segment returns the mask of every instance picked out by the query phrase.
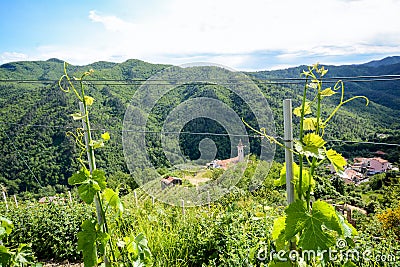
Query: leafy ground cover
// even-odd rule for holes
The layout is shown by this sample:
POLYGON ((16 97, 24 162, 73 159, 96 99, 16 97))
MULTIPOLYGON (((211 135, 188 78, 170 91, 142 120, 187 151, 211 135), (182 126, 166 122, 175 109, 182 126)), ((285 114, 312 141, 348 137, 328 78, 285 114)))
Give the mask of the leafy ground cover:
MULTIPOLYGON (((153 256, 153 266, 267 266, 269 258, 266 253, 276 249, 272 242, 272 233, 273 221, 284 213, 284 192, 278 188, 265 186, 256 193, 237 190, 210 206, 187 208, 182 214, 182 208, 170 206, 156 201, 153 206, 151 198, 138 190, 138 206, 132 193, 122 197, 126 209, 117 230, 120 237, 132 234, 144 233, 148 240, 148 244, 153 256), (282 197, 269 200, 264 195, 274 193, 282 197)), ((38 261, 56 264, 78 263, 82 261, 82 254, 78 252, 76 235, 79 231, 82 220, 90 214, 95 212, 93 208, 76 201, 70 204, 40 204, 36 202, 26 201, 17 207, 11 206, 7 212, 4 205, 0 205, 0 214, 5 215, 14 222, 14 230, 5 243, 13 247, 19 243, 30 243, 38 261)), ((392 228, 393 221, 384 225, 376 214, 385 214, 387 208, 379 207, 376 212, 366 215, 355 213, 353 217, 355 221, 358 234, 354 239, 355 247, 363 251, 369 249, 383 255, 395 255, 400 249, 400 241, 392 228)), ((396 266, 396 262, 366 261, 360 259, 354 263, 358 266, 396 266)), ((267 178, 265 185, 273 181, 267 178)), ((392 187, 386 189, 393 191, 392 187)))

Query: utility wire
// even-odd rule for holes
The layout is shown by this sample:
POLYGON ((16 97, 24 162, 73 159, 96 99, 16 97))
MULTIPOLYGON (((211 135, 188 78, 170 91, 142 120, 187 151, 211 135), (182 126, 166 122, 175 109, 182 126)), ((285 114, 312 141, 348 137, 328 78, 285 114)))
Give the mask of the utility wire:
POLYGON ((352 141, 336 140, 329 140, 325 142, 339 142, 343 143, 358 144, 367 144, 378 145, 393 146, 400 147, 400 144, 389 143, 379 142, 362 141, 352 141))
MULTIPOLYGON (((374 79, 379 78, 396 79, 400 79, 400 74, 394 74, 392 75, 373 75, 351 76, 334 76, 330 77, 328 76, 324 77, 324 80, 338 80, 361 79, 374 79)), ((187 79, 182 79, 178 78, 174 79, 163 79, 141 78, 133 78, 129 79, 87 79, 84 81, 93 81, 97 82, 102 81, 136 81, 141 82, 146 81, 150 82, 157 81, 181 81, 187 79)), ((57 82, 60 80, 46 79, 0 79, 0 82, 22 82, 20 81, 29 82, 57 82)), ((299 77, 279 77, 261 78, 253 77, 260 80, 299 80, 304 81, 308 79, 299 77)), ((212 79, 207 79, 207 81, 218 81, 222 79, 214 78, 212 79)), ((235 79, 234 81, 247 81, 250 79, 235 79)))
MULTIPOLYGON (((102 85, 140 85, 144 83, 151 85, 170 85, 174 83, 183 82, 187 80, 177 78, 169 80, 163 79, 91 79, 85 80, 85 84, 102 85)), ((349 82, 373 82, 396 81, 400 81, 400 75, 372 75, 370 76, 357 76, 339 77, 341 76, 333 77, 325 77, 323 81, 326 83, 334 83, 338 80, 349 82)), ((259 84, 303 84, 306 80, 306 78, 278 78, 274 77, 268 78, 258 78, 254 78, 259 84)), ((241 79, 233 80, 230 82, 225 80, 221 83, 217 83, 222 79, 208 79, 205 81, 187 81, 191 84, 213 84, 228 85, 234 83, 250 84, 254 81, 250 79, 241 79)), ((28 83, 51 84, 58 83, 58 80, 46 79, 48 80, 24 79, 0 79, 0 83, 28 83)))
MULTIPOLYGON (((93 128, 92 131, 109 132, 129 133, 148 134, 155 134, 168 135, 177 134, 198 135, 221 136, 243 137, 258 138, 264 138, 264 135, 254 135, 246 134, 248 135, 238 134, 221 133, 203 132, 199 132, 177 131, 165 131, 143 130, 133 130, 115 129, 97 128, 93 128)), ((331 140, 325 141, 331 143, 337 142, 338 143, 361 144, 366 144, 379 145, 400 147, 400 144, 380 142, 364 141, 350 141, 335 139, 331 140)), ((12 123, 0 122, 0 123, 8 125, 22 126, 29 127, 48 128, 52 128, 68 130, 74 129, 77 127, 69 126, 55 126, 39 124, 28 124, 12 123)), ((277 136, 272 136, 278 140, 283 140, 283 137, 277 136)), ((7 134, 7 137, 11 140, 7 134)))
POLYGON ((28 124, 16 123, 6 122, 0 121, 1 124, 9 125, 20 126, 30 127, 47 128, 52 128, 56 129, 57 128, 66 130, 75 129, 77 128, 73 126, 60 126, 54 125, 36 124, 28 124))
MULTIPOLYGON (((176 131, 164 131, 142 130, 129 130, 119 129, 91 128, 91 131, 110 132, 118 132, 122 133, 125 132, 129 133, 148 134, 159 134, 166 135, 177 134, 200 135, 222 136, 243 137, 250 137, 259 138, 263 136, 259 135, 250 135, 236 134, 222 133, 202 132, 198 132, 176 131)), ((62 129, 67 130, 76 129, 76 127, 70 126, 55 126, 39 124, 28 124, 12 123, 0 122, 2 124, 29 127, 45 128, 49 128, 62 129)), ((279 136, 274 138, 280 138, 279 136)))

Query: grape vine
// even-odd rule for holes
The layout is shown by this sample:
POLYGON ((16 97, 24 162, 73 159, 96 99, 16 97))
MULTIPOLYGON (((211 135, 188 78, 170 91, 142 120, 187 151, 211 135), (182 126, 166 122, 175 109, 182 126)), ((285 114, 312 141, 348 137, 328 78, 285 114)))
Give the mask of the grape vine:
POLYGON ((77 185, 80 198, 87 204, 95 203, 96 209, 96 214, 82 222, 81 231, 77 234, 78 240, 78 250, 82 251, 83 255, 84 265, 89 267, 96 266, 100 264, 108 266, 145 266, 151 263, 152 259, 151 253, 147 245, 147 240, 144 234, 124 236, 119 235, 118 227, 124 208, 117 190, 115 191, 107 187, 106 177, 104 171, 96 168, 94 155, 94 151, 99 148, 103 147, 110 138, 109 132, 103 133, 100 139, 96 140, 92 139, 89 118, 89 108, 95 100, 94 98, 85 94, 85 86, 84 79, 94 73, 93 69, 85 72, 78 78, 69 76, 67 69, 68 64, 64 62, 64 74, 59 81, 59 86, 63 91, 67 93, 72 91, 81 103, 81 111, 70 115, 75 120, 83 120, 83 128, 77 128, 75 133, 69 131, 67 135, 72 136, 75 140, 77 147, 81 150, 77 159, 82 168, 71 176, 67 182, 71 185, 77 185), (75 82, 79 82, 79 92, 75 86, 75 82), (85 152, 87 155, 87 161, 83 160, 85 152))
MULTIPOLYGON (((344 240, 348 250, 354 243, 351 238, 357 234, 356 229, 345 220, 341 214, 336 211, 332 205, 320 200, 312 200, 311 196, 315 186, 314 173, 318 167, 327 162, 332 165, 336 172, 343 171, 347 161, 333 149, 328 149, 324 138, 326 126, 343 105, 357 99, 364 99, 367 106, 370 100, 363 96, 356 96, 345 99, 344 83, 339 80, 333 87, 323 88, 323 78, 329 70, 316 64, 301 73, 306 78, 301 105, 295 108, 293 113, 300 118, 299 137, 294 143, 293 153, 298 157, 298 164, 293 162, 293 182, 295 189, 295 199, 285 210, 285 215, 276 219, 273 227, 272 236, 275 243, 275 250, 285 252, 273 258, 269 266, 325 266, 332 263, 327 252, 335 247, 339 240, 344 240), (325 119, 322 115, 323 100, 340 92, 340 101, 333 110, 325 119), (314 94, 314 98, 310 102, 307 98, 310 92, 314 94)), ((282 167, 279 179, 275 180, 275 186, 286 185, 286 166, 282 167)), ((269 140, 283 147, 285 146, 272 137, 267 135, 265 129, 259 129, 258 133, 264 136, 269 140)), ((346 266, 355 266, 350 260, 343 258, 334 263, 346 266)))

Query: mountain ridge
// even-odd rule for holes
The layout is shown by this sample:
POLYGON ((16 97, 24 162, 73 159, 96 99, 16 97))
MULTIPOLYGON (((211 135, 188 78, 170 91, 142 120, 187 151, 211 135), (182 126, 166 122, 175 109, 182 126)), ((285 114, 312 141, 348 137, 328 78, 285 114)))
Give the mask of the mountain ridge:
POLYGON ((375 60, 365 63, 359 65, 363 65, 373 67, 378 67, 385 66, 389 65, 400 64, 400 56, 390 56, 379 60, 375 60))
MULTIPOLYGON (((320 64, 324 66, 331 67, 355 66, 362 66, 375 67, 373 68, 390 65, 400 64, 400 56, 389 56, 384 58, 370 61, 363 63, 348 64, 336 65, 332 65, 321 63, 320 64)), ((108 64, 112 66, 110 67, 120 64, 124 64, 132 62, 137 62, 147 64, 158 65, 173 66, 170 64, 156 64, 147 62, 143 60, 137 59, 128 59, 120 63, 111 61, 102 61, 104 60, 97 61, 87 64, 82 65, 78 65, 67 63, 71 66, 80 67, 84 67, 96 65, 101 64, 108 64)), ((28 61, 14 61, 1 64, 0 67, 1 68, 6 65, 12 65, 15 63, 38 62, 62 63, 68 62, 58 58, 50 58, 46 60, 28 61)), ((242 72, 248 72, 252 73, 257 72, 269 72, 280 71, 290 69, 294 69, 307 67, 307 65, 302 64, 297 66, 286 68, 271 70, 247 71, 242 72)))
MULTIPOLYGON (((356 79, 344 80, 346 90, 351 96, 360 95, 364 95, 374 101, 382 105, 396 110, 400 110, 400 77, 391 77, 394 79, 390 79, 386 77, 381 77, 381 79, 375 79, 359 78, 359 76, 371 76, 400 75, 400 56, 393 56, 379 60, 371 61, 363 64, 343 65, 338 66, 321 64, 329 70, 325 77, 327 78, 354 77, 356 79)), ((299 78, 302 71, 308 67, 301 64, 301 66, 279 70, 252 72, 249 74, 258 79, 276 79, 299 78)))
MULTIPOLYGON (((67 137, 65 133, 77 127, 81 127, 80 123, 72 120, 69 114, 76 112, 77 104, 72 94, 66 94, 59 89, 57 81, 63 74, 63 61, 54 58, 46 61, 31 61, 7 63, 0 66, 0 152, 2 156, 0 162, 0 182, 9 188, 11 194, 40 188, 35 179, 39 180, 41 184, 50 186, 67 185, 67 180, 79 167, 75 160, 77 153, 74 141, 67 137), (3 80, 18 80, 19 78, 25 82, 8 82, 3 80)), ((170 65, 154 64, 132 59, 121 63, 116 63, 101 61, 83 66, 69 65, 68 70, 71 75, 78 76, 91 68, 96 69, 90 79, 106 81, 99 84, 90 84, 86 92, 95 99, 90 115, 93 129, 100 129, 94 132, 94 138, 100 134, 103 128, 109 130, 112 137, 108 145, 96 153, 96 162, 99 168, 103 168, 111 175, 119 171, 128 173, 122 150, 121 128, 126 108, 136 91, 140 87, 140 83, 130 83, 129 79, 145 80, 170 65), (124 81, 119 83, 110 81, 124 81)), ((375 135, 391 129, 398 130, 400 126, 398 118, 400 110, 374 103, 373 97, 370 105, 367 109, 364 102, 358 101, 344 107, 332 121, 331 139, 367 140, 375 135)), ((184 91, 187 95, 181 95, 179 90, 166 97, 155 112, 154 121, 166 118, 167 112, 189 97, 216 96, 244 117, 249 110, 241 102, 239 98, 214 88, 207 87, 184 91)), ((255 73, 249 73, 263 92, 273 112, 278 135, 282 135, 283 118, 282 113, 282 99, 292 98, 294 107, 300 103, 302 86, 271 84, 257 79, 255 73)), ((149 154, 156 162, 156 166, 164 166, 166 163, 162 156, 161 141, 150 135, 149 154)), ((182 150, 194 155, 198 148, 198 140, 193 138, 182 138, 182 150)), ((219 146, 219 151, 226 151, 220 158, 229 158, 230 148, 223 141, 214 140, 219 146)), ((385 67, 393 73, 397 73, 397 63, 385 67)), ((337 99, 327 100, 328 109, 333 109, 337 99)), ((399 96, 388 91, 385 97, 392 100, 399 96)), ((353 68, 347 76, 362 74, 353 68)), ((284 71, 274 73, 277 76, 288 77, 284 71)), ((202 131, 195 125, 188 125, 196 132, 202 131)), ((297 68, 295 77, 299 77, 301 70, 297 68)), ((278 150, 277 159, 281 158, 281 154, 278 150)), ((373 92, 376 88, 367 88, 373 92)), ((373 69, 365 66, 361 68, 373 69)), ((378 84, 367 83, 374 86, 378 84)))

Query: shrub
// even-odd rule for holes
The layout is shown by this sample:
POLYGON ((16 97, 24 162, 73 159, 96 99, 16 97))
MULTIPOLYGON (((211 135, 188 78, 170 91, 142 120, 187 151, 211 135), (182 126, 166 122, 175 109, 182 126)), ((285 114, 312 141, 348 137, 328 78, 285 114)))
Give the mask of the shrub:
POLYGON ((398 208, 392 209, 390 208, 385 211, 382 213, 377 215, 378 220, 381 222, 384 229, 387 230, 393 231, 394 235, 398 237, 400 236, 400 206, 396 207, 398 208))
POLYGON ((88 216, 91 212, 89 208, 79 203, 75 203, 71 205, 65 204, 47 204, 31 203, 20 203, 19 208, 13 208, 8 211, 7 216, 14 222, 14 229, 8 239, 9 245, 14 246, 20 243, 31 243, 35 256, 41 260, 55 259, 60 260, 68 259, 72 261, 77 260, 81 258, 80 253, 77 252, 77 240, 76 235, 80 228, 82 219, 88 216))

